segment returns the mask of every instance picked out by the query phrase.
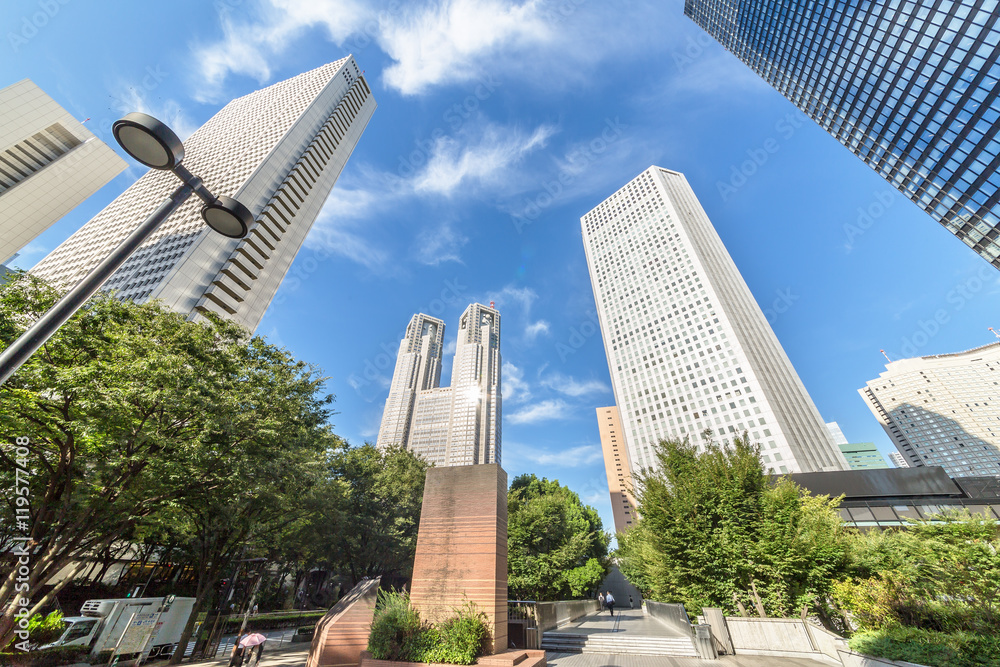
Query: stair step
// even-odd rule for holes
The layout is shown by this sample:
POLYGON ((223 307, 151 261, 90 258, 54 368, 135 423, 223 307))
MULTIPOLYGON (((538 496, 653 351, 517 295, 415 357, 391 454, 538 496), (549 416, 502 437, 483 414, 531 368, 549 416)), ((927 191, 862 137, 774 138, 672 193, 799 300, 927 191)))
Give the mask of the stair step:
POLYGON ((692 640, 680 637, 617 636, 558 633, 543 635, 541 649, 556 652, 635 655, 666 655, 680 657, 698 657, 692 640))

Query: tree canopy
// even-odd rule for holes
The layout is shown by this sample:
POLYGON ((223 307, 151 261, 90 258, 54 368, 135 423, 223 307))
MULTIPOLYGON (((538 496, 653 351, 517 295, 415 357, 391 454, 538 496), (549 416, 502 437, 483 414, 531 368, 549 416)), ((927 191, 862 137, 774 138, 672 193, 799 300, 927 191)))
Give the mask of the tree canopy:
POLYGON ((508 494, 508 586, 511 595, 519 599, 556 600, 589 595, 600 583, 607 571, 609 535, 604 532, 601 520, 595 509, 582 503, 578 495, 555 480, 539 479, 532 473, 516 477, 511 483, 508 494))
POLYGON ((656 451, 659 468, 636 475, 636 489, 641 517, 637 525, 619 537, 618 559, 623 573, 652 600, 684 603, 693 614, 704 606, 721 607, 734 614, 738 603, 751 608, 757 604, 754 591, 769 616, 795 615, 804 605, 829 622, 828 595, 835 580, 846 573, 850 563, 849 531, 842 526, 835 499, 811 496, 784 477, 774 485, 765 474, 758 447, 743 436, 728 444, 709 443, 701 449, 687 441, 660 441, 656 451))
MULTIPOLYGON (((27 456, 17 457, 14 447, 0 448, 0 477, 5 478, 1 548, 7 551, 16 539, 27 536, 31 554, 29 594, 69 564, 81 568, 117 540, 168 539, 175 554, 186 555, 198 574, 198 605, 202 604, 239 542, 271 534, 302 513, 302 503, 325 475, 325 452, 337 442, 328 424, 333 397, 325 393, 319 371, 233 323, 212 317, 197 324, 154 303, 138 305, 100 294, 76 314, 0 388, 0 434, 6 442, 26 442, 27 456), (14 476, 18 467, 28 473, 30 510, 26 525, 15 522, 14 476)), ((24 273, 0 286, 0 344, 8 345, 55 301, 56 292, 40 281, 24 273)), ((0 607, 6 608, 0 627, 0 646, 10 637, 16 590, 13 570, 0 585, 0 607)), ((42 609, 58 591, 58 587, 31 599, 33 612, 42 609)))

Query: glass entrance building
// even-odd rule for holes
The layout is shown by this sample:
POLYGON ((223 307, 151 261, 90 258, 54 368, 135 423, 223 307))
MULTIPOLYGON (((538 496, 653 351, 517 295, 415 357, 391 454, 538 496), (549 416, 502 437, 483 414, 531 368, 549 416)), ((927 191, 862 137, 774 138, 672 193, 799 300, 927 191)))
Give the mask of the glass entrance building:
POLYGON ((997 0, 983 0, 918 2, 903 0, 868 1, 856 0, 685 0, 685 14, 873 169, 994 266, 1000 268, 1000 123, 1000 85, 1000 33, 997 0))

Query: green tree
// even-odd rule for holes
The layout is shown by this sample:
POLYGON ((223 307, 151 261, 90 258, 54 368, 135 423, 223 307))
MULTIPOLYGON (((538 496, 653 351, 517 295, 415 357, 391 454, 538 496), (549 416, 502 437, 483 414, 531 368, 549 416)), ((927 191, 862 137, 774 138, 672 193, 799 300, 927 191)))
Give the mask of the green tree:
MULTIPOLYGON (((303 477, 289 476, 271 466, 288 465, 290 470, 321 470, 331 396, 322 393, 318 372, 232 323, 214 318, 196 324, 153 303, 138 305, 99 295, 68 321, 0 390, 0 436, 8 443, 27 436, 28 455, 18 462, 11 447, 0 449, 5 490, 14 488, 13 474, 18 466, 30 469, 30 593, 70 563, 86 564, 87 558, 160 516, 186 517, 205 512, 218 493, 255 489, 246 506, 274 507, 263 501, 274 493, 291 499, 303 477)), ((35 278, 24 275, 0 287, 0 343, 9 344, 53 303, 57 294, 35 278)), ((16 579, 13 571, 0 585, 0 606, 6 610, 0 624, 0 646, 11 638, 16 579)), ((44 595, 31 597, 35 613, 59 591, 58 586, 44 595)), ((13 498, 5 498, 3 525, 13 526, 13 498)), ((206 525, 178 520, 192 534, 207 530, 206 525)), ((9 532, 0 536, 8 547, 14 535, 9 532)), ((211 568, 221 567, 216 555, 211 568)), ((234 519, 222 513, 216 520, 234 519)))
POLYGON ((1000 523, 966 512, 945 512, 931 521, 916 521, 902 530, 871 531, 858 537, 855 546, 855 576, 839 584, 836 591, 837 600, 852 613, 855 624, 862 630, 883 630, 903 626, 943 632, 970 632, 993 633, 1000 624, 1000 523))
POLYGON ((636 475, 637 498, 642 511, 639 523, 619 539, 618 557, 623 572, 653 600, 684 603, 693 614, 705 606, 722 607, 734 613, 736 601, 753 608, 755 589, 769 615, 787 615, 806 605, 828 623, 832 622, 825 601, 834 581, 846 572, 850 563, 850 534, 842 528, 835 501, 811 497, 785 478, 773 485, 765 474, 758 447, 744 435, 725 445, 710 442, 701 448, 686 441, 660 441, 656 452, 658 468, 636 475))
POLYGON ((329 556, 325 564, 348 575, 352 586, 365 577, 383 576, 383 582, 401 584, 411 576, 426 472, 428 464, 408 450, 397 446, 380 449, 367 442, 363 446, 338 449, 330 452, 327 465, 330 476, 342 483, 344 496, 340 520, 328 534, 329 556))
POLYGON ((519 599, 554 600, 585 596, 597 587, 607 571, 609 535, 603 531, 602 523, 595 509, 582 503, 578 495, 555 480, 539 479, 532 473, 516 477, 512 482, 508 494, 508 588, 519 599))

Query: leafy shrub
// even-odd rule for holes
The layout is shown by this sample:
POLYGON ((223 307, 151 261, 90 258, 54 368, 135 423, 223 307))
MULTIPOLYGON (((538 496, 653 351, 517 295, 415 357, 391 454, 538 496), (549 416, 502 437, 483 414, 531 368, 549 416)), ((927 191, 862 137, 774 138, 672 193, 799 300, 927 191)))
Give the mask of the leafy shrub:
POLYGON ((28 652, 16 651, 12 653, 0 653, 0 665, 9 665, 13 667, 53 667, 71 664, 77 662, 88 662, 89 647, 74 646, 70 647, 57 647, 40 651, 34 651, 28 652))
POLYGON ((985 635, 963 632, 945 633, 909 627, 896 627, 888 629, 859 633, 849 640, 850 648, 859 653, 894 660, 903 660, 933 667, 1000 667, 1000 637, 995 634, 985 635))
POLYGON ((408 596, 404 593, 379 591, 376 609, 372 623, 368 646, 373 658, 383 660, 410 661, 421 661, 423 655, 432 643, 424 636, 429 628, 420 619, 419 614, 410 604, 408 596))
POLYGON ((406 593, 380 592, 369 638, 368 649, 374 659, 414 662, 470 665, 484 652, 490 636, 487 616, 469 603, 457 610, 455 614, 436 626, 432 626, 422 621, 417 611, 412 607, 406 593))
POLYGON ((425 657, 424 662, 437 662, 464 665, 469 665, 475 662, 476 658, 484 653, 490 634, 487 616, 481 611, 477 611, 470 602, 456 612, 456 614, 437 625, 436 629, 439 634, 439 642, 425 657))
POLYGON ((61 611, 56 610, 43 617, 41 614, 36 614, 29 619, 27 630, 29 634, 29 639, 32 644, 39 645, 44 645, 56 640, 62 634, 65 629, 65 624, 63 621, 63 615, 61 611))

